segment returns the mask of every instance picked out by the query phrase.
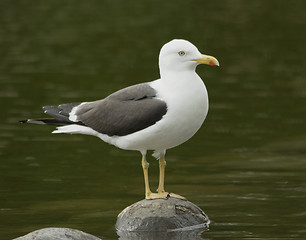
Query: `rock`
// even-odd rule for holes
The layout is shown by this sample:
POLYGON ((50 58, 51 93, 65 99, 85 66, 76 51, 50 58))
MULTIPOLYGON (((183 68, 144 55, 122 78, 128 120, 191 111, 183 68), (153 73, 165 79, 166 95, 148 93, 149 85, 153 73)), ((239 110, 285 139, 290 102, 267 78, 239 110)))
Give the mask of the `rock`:
POLYGON ((30 233, 24 236, 14 239, 15 240, 102 240, 99 238, 84 232, 75 229, 65 228, 45 228, 30 233))
POLYGON ((196 205, 186 200, 171 197, 167 199, 142 200, 124 209, 118 216, 116 227, 118 234, 123 235, 119 232, 151 231, 158 232, 183 231, 192 230, 201 228, 208 229, 209 219, 205 213, 196 205))
POLYGON ((200 229, 181 231, 160 232, 143 231, 129 232, 117 231, 120 240, 175 240, 182 239, 187 240, 185 239, 192 240, 203 240, 202 236, 201 235, 206 229, 202 228, 204 229, 200 229))

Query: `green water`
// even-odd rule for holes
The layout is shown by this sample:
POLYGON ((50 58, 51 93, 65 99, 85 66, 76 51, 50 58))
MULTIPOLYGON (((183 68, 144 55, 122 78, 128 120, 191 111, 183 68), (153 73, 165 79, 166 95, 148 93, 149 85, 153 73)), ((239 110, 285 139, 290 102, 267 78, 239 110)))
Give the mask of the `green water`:
MULTIPOLYGON (((210 112, 202 128, 191 140, 181 146, 167 151, 166 189, 184 196, 202 208, 211 220, 210 229, 202 234, 202 239, 306 239, 306 126, 305 122, 306 90, 306 20, 304 0, 286 1, 267 0, 247 1, 240 0, 204 1, 191 0, 167 1, 125 1, 121 0, 95 1, 56 0, 50 1, 15 1, 3 0, 0 4, 0 169, 0 239, 11 239, 44 227, 69 227, 79 229, 105 239, 118 239, 114 226, 117 214, 127 206, 143 198, 144 186, 139 153, 120 150, 103 142, 97 138, 79 135, 51 135, 52 127, 35 125, 19 125, 18 120, 30 117, 43 117, 41 105, 100 99, 125 86, 159 78, 157 60, 160 47, 172 38, 184 38, 195 44, 201 52, 215 56, 220 61, 221 67, 199 66, 197 72, 204 80, 210 96, 210 112)), ((157 162, 150 158, 150 178, 152 187, 157 186, 158 174, 157 162)))

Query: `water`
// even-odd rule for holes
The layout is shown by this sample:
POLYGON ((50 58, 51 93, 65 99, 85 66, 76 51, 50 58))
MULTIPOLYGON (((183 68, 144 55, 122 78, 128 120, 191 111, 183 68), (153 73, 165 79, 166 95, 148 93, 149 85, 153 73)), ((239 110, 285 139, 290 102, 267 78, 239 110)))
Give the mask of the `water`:
MULTIPOLYGON (((42 116, 41 105, 98 99, 126 86, 158 78, 157 58, 160 47, 166 42, 174 38, 182 38, 190 40, 204 53, 217 57, 222 67, 199 66, 197 70, 204 80, 210 96, 210 111, 203 127, 191 140, 179 147, 169 150, 167 156, 166 190, 183 195, 202 208, 211 220, 210 229, 202 234, 202 239, 242 239, 302 239, 306 237, 306 213, 305 209, 306 185, 306 135, 305 114, 306 92, 305 48, 306 32, 305 0, 288 1, 194 1, 136 1, 132 3, 125 1, 51 1, 1 1, 0 5, 0 103, 1 109, 0 132, 0 239, 11 239, 41 228, 53 226, 77 228, 105 239, 118 239, 114 226, 117 214, 127 206, 143 198, 143 179, 139 153, 120 150, 102 142, 98 138, 76 135, 51 135, 52 127, 17 124, 20 119, 42 116)), ((157 186, 158 175, 157 162, 150 158, 150 178, 152 186, 157 186)))

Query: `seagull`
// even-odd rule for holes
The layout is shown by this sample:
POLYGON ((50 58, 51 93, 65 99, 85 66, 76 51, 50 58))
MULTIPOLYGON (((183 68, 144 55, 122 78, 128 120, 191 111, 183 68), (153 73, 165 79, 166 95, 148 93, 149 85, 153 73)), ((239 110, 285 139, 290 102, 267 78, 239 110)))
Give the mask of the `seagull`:
POLYGON ((166 163, 165 158, 166 150, 173 148, 187 141, 199 130, 205 119, 209 109, 208 93, 202 80, 195 71, 198 64, 205 64, 215 66, 219 66, 218 60, 211 56, 201 54, 197 48, 188 41, 180 39, 174 39, 163 46, 160 51, 159 60, 160 79, 130 86, 115 92, 101 100, 47 106, 43 107, 44 113, 53 117, 50 118, 20 120, 21 123, 28 123, 54 125, 58 128, 51 133, 87 134, 95 136, 110 144, 125 150, 135 150, 141 152, 145 187, 145 199, 151 199, 175 197, 185 199, 179 195, 165 191, 164 184, 166 163), (149 165, 146 159, 147 150, 154 150, 153 156, 159 161, 159 184, 156 192, 150 191, 148 171, 149 165))

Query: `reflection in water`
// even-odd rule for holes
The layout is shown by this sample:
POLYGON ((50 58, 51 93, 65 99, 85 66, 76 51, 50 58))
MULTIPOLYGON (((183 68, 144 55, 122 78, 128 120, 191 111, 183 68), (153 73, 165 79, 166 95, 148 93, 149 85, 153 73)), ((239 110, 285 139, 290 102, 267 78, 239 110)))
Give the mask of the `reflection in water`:
POLYGON ((127 232, 117 231, 118 237, 119 235, 119 240, 181 240, 179 239, 186 240, 204 240, 201 236, 202 233, 208 229, 206 228, 200 228, 193 230, 181 231, 161 232, 148 232, 144 231, 140 232, 141 231, 135 232, 127 232))

